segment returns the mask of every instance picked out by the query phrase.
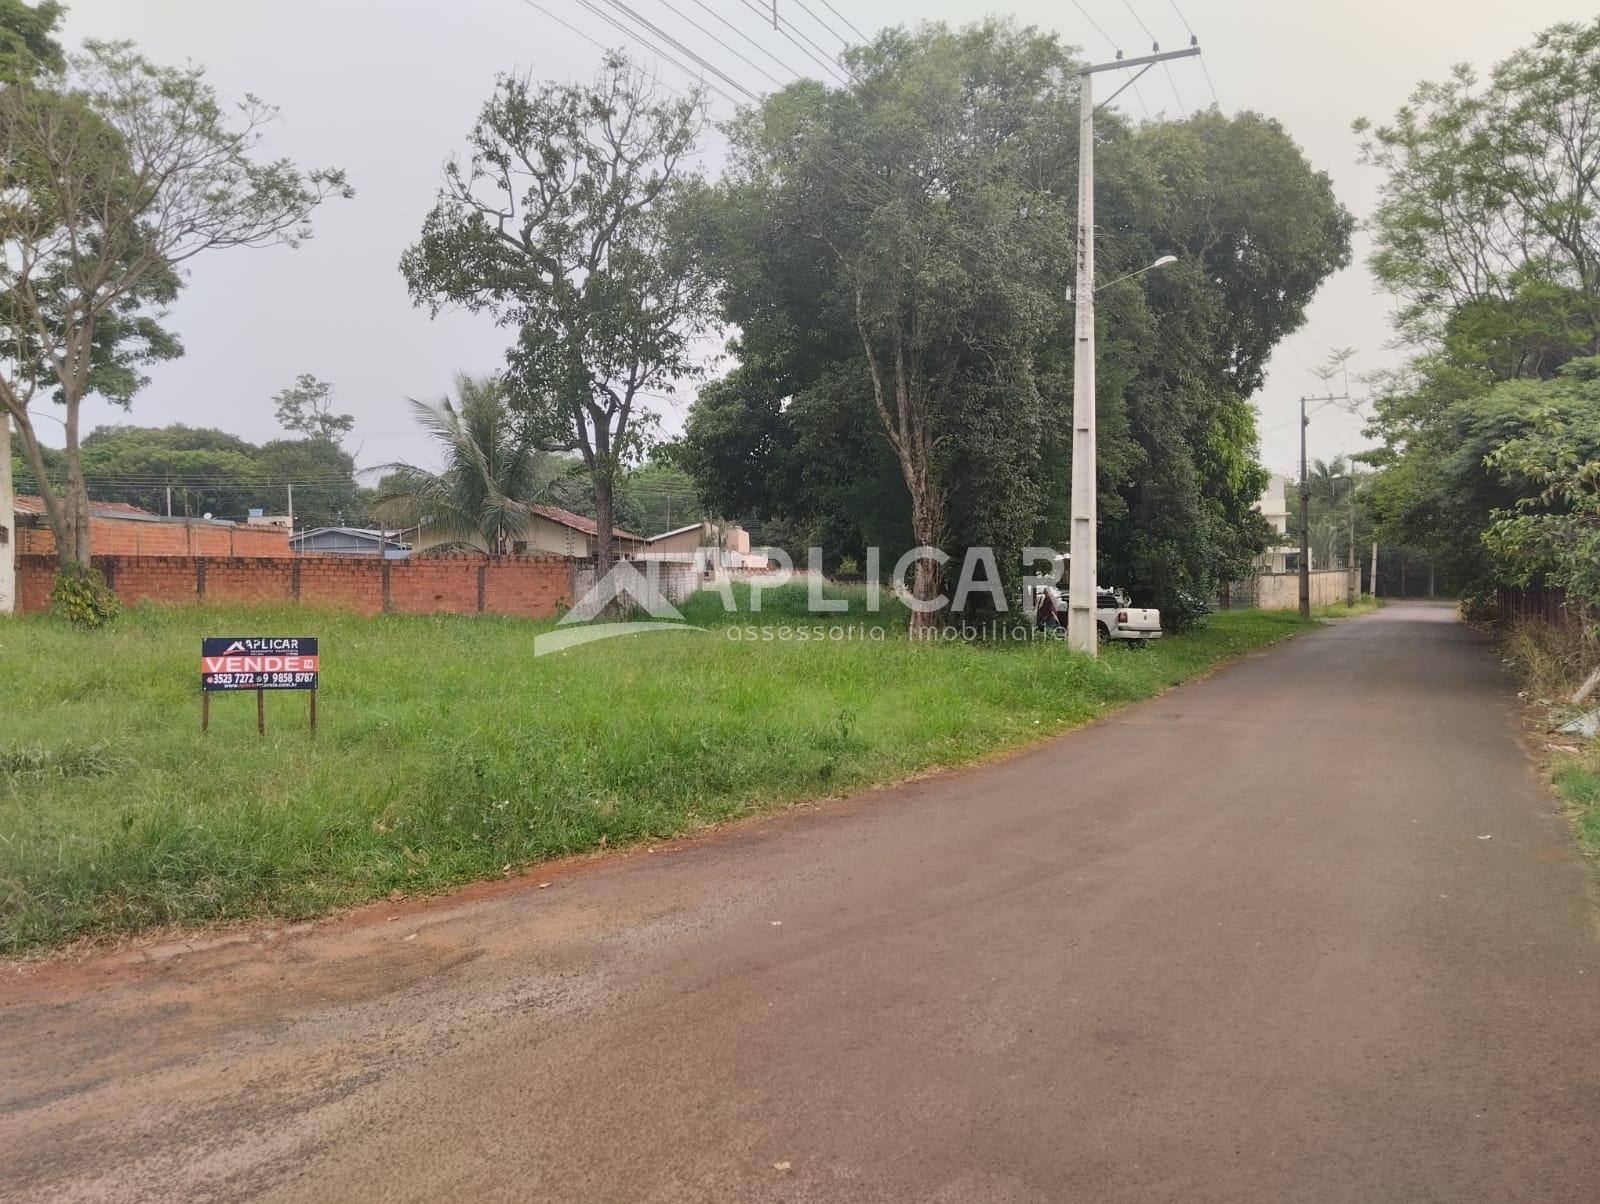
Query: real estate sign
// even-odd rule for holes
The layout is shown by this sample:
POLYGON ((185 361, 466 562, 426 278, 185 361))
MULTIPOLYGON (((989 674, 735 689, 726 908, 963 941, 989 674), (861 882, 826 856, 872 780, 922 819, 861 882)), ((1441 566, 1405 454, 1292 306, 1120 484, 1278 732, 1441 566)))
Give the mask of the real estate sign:
POLYGON ((202 640, 202 690, 208 692, 238 690, 316 690, 318 686, 318 640, 314 637, 209 637, 202 640))

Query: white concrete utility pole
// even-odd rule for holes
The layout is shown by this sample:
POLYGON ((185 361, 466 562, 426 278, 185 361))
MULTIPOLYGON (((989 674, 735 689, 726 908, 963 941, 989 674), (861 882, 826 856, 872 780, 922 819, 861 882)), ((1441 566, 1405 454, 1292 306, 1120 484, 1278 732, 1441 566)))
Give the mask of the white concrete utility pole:
POLYGON ((1310 414, 1328 404, 1349 401, 1348 395, 1330 395, 1309 399, 1303 395, 1300 400, 1300 514, 1299 613, 1301 618, 1309 618, 1311 610, 1310 599, 1309 487, 1307 460, 1307 441, 1306 432, 1309 425, 1310 414), (1307 400, 1315 400, 1320 403, 1308 413, 1307 400))
MULTIPOLYGON (((1097 592, 1097 483, 1095 406, 1094 161, 1094 123, 1093 76, 1103 72, 1128 68, 1141 68, 1122 88, 1128 87, 1157 63, 1200 55, 1197 43, 1179 51, 1162 52, 1085 67, 1079 72, 1080 94, 1079 165, 1076 266, 1073 425, 1071 484, 1068 641, 1070 649, 1096 655, 1098 643, 1095 607, 1097 592)), ((1165 256, 1151 267, 1173 260, 1165 256)), ((1121 93, 1120 87, 1104 104, 1121 93)))

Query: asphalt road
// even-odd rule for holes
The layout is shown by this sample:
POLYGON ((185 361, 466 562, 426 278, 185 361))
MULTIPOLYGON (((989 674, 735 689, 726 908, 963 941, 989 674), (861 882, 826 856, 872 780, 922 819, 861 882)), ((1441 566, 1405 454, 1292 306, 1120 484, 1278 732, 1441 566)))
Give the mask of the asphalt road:
POLYGON ((1443 606, 1404 604, 1306 636, 1016 758, 646 851, 432 904, 380 908, 306 931, 186 952, 174 946, 0 977, 0 1189, 11 1199, 919 1201, 1538 1202, 1600 1200, 1600 954, 1589 876, 1524 750, 1513 689, 1490 650, 1443 606))

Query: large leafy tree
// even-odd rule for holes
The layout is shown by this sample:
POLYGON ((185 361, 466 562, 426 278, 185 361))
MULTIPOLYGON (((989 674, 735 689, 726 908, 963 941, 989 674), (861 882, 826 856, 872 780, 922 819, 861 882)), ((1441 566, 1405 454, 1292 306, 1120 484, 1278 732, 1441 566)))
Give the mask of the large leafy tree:
POLYGON ((1501 444, 1487 458, 1488 468, 1503 480, 1521 483, 1522 496, 1513 507, 1497 510, 1484 542, 1512 577, 1523 583, 1538 580, 1563 588, 1591 617, 1600 613, 1600 358, 1589 357, 1569 362, 1555 381, 1499 386, 1498 393, 1520 392, 1529 404, 1528 429, 1501 444))
MULTIPOLYGON (((886 450, 902 482, 912 544, 941 549, 964 518, 998 520, 1015 532, 1031 523, 1032 479, 1027 462, 1037 447, 1040 401, 1030 350, 1060 308, 1039 265, 1066 259, 1067 214, 1037 182, 1039 166, 1063 159, 1074 86, 1069 56, 1051 40, 993 23, 956 32, 941 26, 889 31, 851 55, 854 88, 830 91, 807 81, 774 96, 735 126, 736 163, 720 195, 724 315, 743 330, 746 353, 807 389, 801 409, 812 436, 845 428, 886 450), (1012 483, 982 507, 964 508, 955 484, 979 471, 992 487, 1009 459, 1012 483)), ((940 565, 925 557, 917 563, 911 594, 926 605, 943 591, 940 565)), ((913 610, 913 625, 943 621, 932 608, 913 610)))
POLYGON ((92 392, 125 404, 144 382, 143 366, 178 353, 177 344, 159 323, 160 309, 175 296, 187 261, 210 250, 296 242, 307 234, 307 218, 326 198, 350 194, 338 170, 303 172, 288 161, 268 161, 257 156, 262 130, 275 111, 251 97, 233 111, 224 106, 198 67, 170 68, 152 64, 128 44, 91 42, 61 70, 10 81, 0 94, 0 154, 7 165, 0 202, 0 351, 9 365, 0 375, 0 404, 17 425, 25 458, 37 477, 63 565, 85 564, 89 555, 88 501, 80 439, 80 404, 92 392), (63 406, 65 481, 59 490, 48 478, 30 408, 42 394, 63 406))
MULTIPOLYGON (((719 270, 724 317, 738 329, 735 370, 700 392, 679 455, 715 507, 796 524, 843 554, 933 541, 958 557, 971 545, 995 546, 1001 567, 1014 575, 1023 544, 1065 542, 1071 404, 1070 311, 1065 302, 1073 214, 1059 200, 1074 195, 1076 86, 1073 57, 1050 37, 995 21, 954 32, 940 26, 886 33, 854 63, 861 84, 842 91, 805 83, 776 94, 735 128, 735 169, 708 204, 704 237, 719 270)), ((1168 250, 1181 259, 1165 272, 1110 286, 1102 294, 1098 411, 1102 570, 1169 603, 1241 571, 1267 535, 1252 506, 1264 483, 1249 406, 1273 345, 1299 323, 1318 283, 1347 260, 1351 220, 1279 125, 1253 115, 1200 114, 1186 122, 1131 129, 1109 112, 1101 116, 1097 210, 1107 277, 1138 269, 1168 250)))
POLYGON ((447 548, 476 548, 497 555, 509 554, 527 526, 532 504, 549 500, 567 475, 562 465, 540 447, 508 403, 508 390, 502 378, 456 375, 454 401, 448 396, 435 403, 414 400, 410 403, 418 423, 435 439, 445 464, 438 470, 401 462, 387 464, 373 501, 379 516, 396 525, 419 526, 442 540, 435 546, 447 548))
POLYGON ((55 35, 66 9, 54 0, 46 0, 34 6, 17 0, 0 0, 0 81, 36 80, 40 75, 60 71, 65 65, 65 55, 55 35))
MULTIPOLYGON (((1567 495, 1529 473, 1528 449, 1551 446, 1531 436, 1536 414, 1548 439, 1558 438, 1551 426, 1577 418, 1550 400, 1579 388, 1565 367, 1600 350, 1600 115, 1600 21, 1554 26, 1495 67, 1485 80, 1464 66, 1443 83, 1423 83, 1390 123, 1360 123, 1366 161, 1384 172, 1372 270, 1402 301, 1399 330, 1417 349, 1412 362, 1382 383, 1371 429, 1385 444, 1371 459, 1382 469, 1369 494, 1381 537, 1425 550, 1445 571, 1447 584, 1468 596, 1484 596, 1498 582, 1525 577, 1535 559, 1513 552, 1510 536, 1526 534, 1567 495), (1500 526, 1492 544, 1484 543, 1499 519, 1514 513, 1527 520, 1500 526)), ((1583 443, 1574 427, 1569 445, 1583 443)))
POLYGON ((550 452, 577 452, 589 474, 597 515, 597 560, 601 574, 611 567, 617 484, 625 467, 644 450, 652 419, 649 397, 697 370, 692 343, 707 318, 708 285, 686 239, 679 237, 673 211, 691 177, 688 162, 704 119, 698 98, 663 100, 652 82, 621 56, 611 55, 593 85, 538 84, 519 76, 502 76, 470 135, 467 157, 449 162, 436 204, 425 220, 420 240, 402 257, 401 268, 414 299, 435 311, 452 304, 490 313, 518 336, 508 355, 508 386, 533 446, 550 452))
POLYGON ((1549 375, 1563 358, 1594 351, 1600 315, 1600 117, 1592 101, 1600 89, 1600 18, 1587 24, 1557 24, 1495 67, 1486 82, 1462 65, 1444 82, 1423 82, 1390 123, 1357 122, 1365 161, 1384 172, 1380 203, 1372 218, 1377 248, 1370 264, 1380 280, 1402 298, 1401 331, 1428 345, 1456 334, 1481 351, 1504 339, 1519 343, 1521 351, 1499 365, 1504 376, 1549 375))

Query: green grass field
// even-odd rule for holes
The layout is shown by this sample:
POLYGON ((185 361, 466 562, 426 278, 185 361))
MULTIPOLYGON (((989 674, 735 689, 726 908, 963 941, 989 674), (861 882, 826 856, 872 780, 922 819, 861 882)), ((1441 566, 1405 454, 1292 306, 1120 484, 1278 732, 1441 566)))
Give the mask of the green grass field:
POLYGON ((1225 612, 1202 630, 1140 650, 1113 648, 1096 661, 1070 656, 1059 643, 919 646, 903 639, 900 614, 868 622, 855 598, 853 640, 733 640, 734 624, 813 624, 798 586, 767 598, 762 616, 724 617, 714 594, 696 597, 688 616, 711 630, 626 636, 535 659, 532 638, 552 624, 485 617, 361 617, 300 608, 133 608, 109 630, 82 633, 50 618, 0 620, 0 951, 15 952, 79 937, 264 916, 305 917, 400 890, 427 893, 563 854, 669 836, 722 820, 983 757, 1081 723, 1303 628, 1293 613, 1225 612), (268 694, 266 738, 257 737, 253 694, 214 697, 209 736, 199 734, 198 651, 201 635, 319 635, 323 664, 318 734, 308 736, 305 694, 268 694))

